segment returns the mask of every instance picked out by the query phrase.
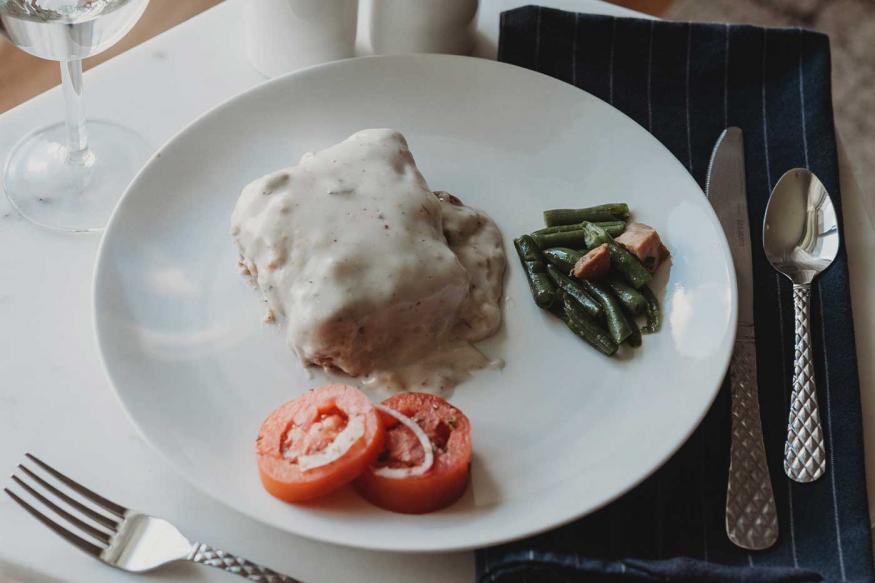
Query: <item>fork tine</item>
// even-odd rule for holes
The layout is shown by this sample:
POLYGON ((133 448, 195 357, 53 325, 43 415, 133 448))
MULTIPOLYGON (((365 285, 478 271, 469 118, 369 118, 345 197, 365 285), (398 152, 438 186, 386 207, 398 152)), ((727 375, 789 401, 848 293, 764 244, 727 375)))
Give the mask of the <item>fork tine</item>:
POLYGON ((30 453, 26 453, 25 456, 68 486, 82 495, 119 517, 123 519, 127 509, 120 505, 105 498, 76 482, 59 471, 53 468, 30 453))
POLYGON ((4 487, 4 491, 18 504, 31 515, 60 536, 83 551, 98 558, 102 550, 101 548, 85 540, 56 523, 41 513, 10 490, 4 487))
POLYGON ((28 476, 54 495, 81 512, 93 520, 114 531, 118 528, 118 522, 88 507, 60 490, 48 482, 25 466, 19 464, 18 468, 28 476))
POLYGON ((109 544, 111 536, 74 516, 44 496, 18 477, 13 474, 12 479, 34 497, 58 515, 85 532, 107 544, 109 544))

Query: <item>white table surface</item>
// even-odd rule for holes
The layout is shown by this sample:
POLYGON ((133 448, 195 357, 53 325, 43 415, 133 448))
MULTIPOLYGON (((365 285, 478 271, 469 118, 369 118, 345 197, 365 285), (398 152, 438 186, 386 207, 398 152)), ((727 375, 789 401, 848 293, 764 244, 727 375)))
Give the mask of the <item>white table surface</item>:
MULTIPOLYGON (((156 452, 145 444, 120 407, 99 364, 91 323, 91 278, 98 236, 64 235, 36 229, 19 217, 0 196, 0 358, 0 475, 9 475, 26 451, 33 452, 112 499, 169 519, 191 537, 226 549, 310 583, 339 580, 467 582, 473 581, 473 553, 414 555, 367 552, 312 542, 268 528, 207 498, 175 474, 156 452)), ((142 133, 156 147, 210 107, 265 80, 247 62, 242 49, 239 0, 230 0, 86 73, 86 105, 89 115, 121 121, 142 133)), ((7 496, 0 496, 0 581, 134 581, 138 578, 105 567, 54 535, 19 509, 7 496)), ((845 164, 843 171, 845 226, 851 258, 852 288, 869 452, 875 452, 875 378, 873 374, 875 307, 862 301, 875 285, 875 233, 845 164)), ((60 92, 55 88, 0 116, 0 159, 4 159, 16 140, 33 128, 60 119, 63 109, 60 92)), ((494 57, 499 11, 528 3, 524 0, 483 0, 479 17, 479 56, 494 57)), ((153 580, 231 581, 235 578, 212 569, 184 564, 154 572, 153 580)), ((594 0, 555 0, 541 3, 571 10, 621 14, 626 11, 594 0)), ((870 500, 874 498, 875 463, 868 463, 870 500)))

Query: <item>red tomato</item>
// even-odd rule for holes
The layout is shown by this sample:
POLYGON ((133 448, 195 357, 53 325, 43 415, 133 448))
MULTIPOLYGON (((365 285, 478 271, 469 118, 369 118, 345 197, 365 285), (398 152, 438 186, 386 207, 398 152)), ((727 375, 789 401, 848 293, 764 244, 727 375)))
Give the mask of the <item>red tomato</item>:
POLYGON ((384 429, 375 409, 365 394, 355 387, 344 385, 327 385, 310 391, 276 409, 262 424, 256 444, 259 472, 264 487, 273 496, 289 502, 303 501, 327 494, 356 478, 376 459, 384 444, 384 429))
POLYGON ((470 422, 462 412, 440 397, 423 393, 402 393, 385 400, 382 404, 412 419, 425 433, 431 442, 434 453, 433 466, 422 475, 395 477, 382 476, 377 473, 380 468, 414 468, 424 460, 425 452, 415 434, 396 419, 384 413, 380 414, 386 430, 385 449, 379 456, 376 464, 372 466, 353 483, 361 495, 376 505, 395 512, 414 514, 427 513, 450 505, 464 493, 468 481, 472 448, 470 422))

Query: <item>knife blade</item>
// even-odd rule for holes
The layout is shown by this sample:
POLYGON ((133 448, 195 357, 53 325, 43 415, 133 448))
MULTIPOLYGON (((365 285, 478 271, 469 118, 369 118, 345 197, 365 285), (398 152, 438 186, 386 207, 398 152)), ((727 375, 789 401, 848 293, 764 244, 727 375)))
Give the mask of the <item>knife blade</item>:
POLYGON ((742 129, 731 127, 723 131, 715 144, 710 161, 706 183, 706 194, 721 224, 730 247, 738 285, 738 328, 728 375, 731 389, 731 415, 732 427, 729 474, 726 504, 726 531, 730 540, 741 548, 756 550, 768 548, 777 541, 779 528, 775 504, 763 441, 758 398, 753 292, 752 257, 745 178, 744 143, 742 129))
POLYGON ((729 127, 723 132, 716 142, 710 162, 706 184, 706 195, 720 222, 730 247, 737 279, 738 295, 738 335, 754 338, 753 304, 752 257, 745 177, 744 143, 742 130, 736 127, 729 127))

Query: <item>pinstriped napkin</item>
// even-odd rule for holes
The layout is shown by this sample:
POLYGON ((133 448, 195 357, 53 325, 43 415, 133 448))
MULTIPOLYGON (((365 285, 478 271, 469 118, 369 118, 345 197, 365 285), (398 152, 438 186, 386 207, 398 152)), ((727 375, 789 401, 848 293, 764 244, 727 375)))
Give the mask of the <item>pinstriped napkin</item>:
POLYGON ((841 249, 833 266, 817 281, 812 302, 813 341, 820 401, 830 460, 826 476, 813 484, 794 484, 784 476, 782 462, 793 354, 793 309, 790 283, 771 270, 761 250, 761 224, 770 190, 784 171, 796 166, 810 167, 826 185, 840 214, 841 202, 831 96, 829 42, 827 36, 797 29, 767 29, 754 26, 676 23, 580 14, 530 6, 502 13, 498 59, 555 76, 613 104, 655 135, 703 186, 712 146, 726 125, 741 126, 745 136, 748 199, 753 249, 760 397, 765 438, 781 528, 779 544, 764 552, 747 552, 731 545, 723 527, 730 430, 728 390, 723 390, 702 425, 676 455, 652 477, 616 503, 574 524, 528 540, 478 552, 478 578, 480 582, 565 581, 763 581, 874 581, 865 484, 859 392, 845 250, 841 249))

